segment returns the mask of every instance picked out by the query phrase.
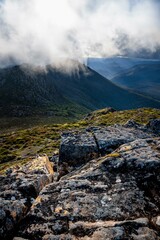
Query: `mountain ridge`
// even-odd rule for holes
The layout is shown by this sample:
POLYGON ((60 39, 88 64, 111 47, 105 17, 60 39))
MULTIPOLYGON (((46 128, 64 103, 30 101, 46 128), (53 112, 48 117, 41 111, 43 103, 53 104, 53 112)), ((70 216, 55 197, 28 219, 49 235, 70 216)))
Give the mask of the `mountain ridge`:
POLYGON ((137 65, 131 68, 127 71, 120 74, 112 79, 111 81, 117 85, 127 89, 133 90, 135 92, 142 94, 146 96, 152 97, 154 99, 160 100, 160 63, 158 64, 159 63, 152 65, 137 65))
POLYGON ((13 67, 1 70, 0 73, 0 116, 26 116, 51 114, 57 114, 61 115, 65 114, 69 116, 71 114, 75 115, 79 113, 85 113, 94 110, 106 107, 112 107, 119 110, 143 107, 147 107, 160 108, 160 102, 138 95, 117 86, 91 69, 77 62, 77 70, 72 75, 60 69, 54 68, 51 66, 47 66, 45 71, 35 71, 31 68, 25 72, 20 66, 13 67))

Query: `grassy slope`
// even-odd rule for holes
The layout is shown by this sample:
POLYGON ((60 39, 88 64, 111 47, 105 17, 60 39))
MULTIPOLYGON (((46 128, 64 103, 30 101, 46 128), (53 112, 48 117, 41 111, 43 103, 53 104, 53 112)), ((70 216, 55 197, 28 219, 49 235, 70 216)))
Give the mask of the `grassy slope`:
POLYGON ((76 121, 80 119, 86 114, 90 111, 77 105, 75 106, 71 107, 65 106, 67 107, 63 109, 61 106, 60 109, 57 109, 56 114, 53 116, 40 116, 20 117, 0 117, 0 134, 4 133, 8 133, 12 131, 15 131, 23 129, 32 128, 36 126, 50 125, 53 124, 58 123, 63 124, 63 123, 76 121))
POLYGON ((1 173, 10 166, 22 164, 32 159, 37 154, 46 154, 51 157, 54 153, 58 152, 60 141, 60 136, 63 131, 75 129, 80 129, 89 126, 106 126, 116 124, 124 124, 127 120, 132 119, 138 122, 143 124, 147 123, 151 119, 160 118, 160 110, 156 109, 142 108, 144 109, 130 110, 122 111, 118 111, 111 113, 107 113, 104 109, 91 113, 89 117, 82 120, 74 123, 56 124, 42 125, 28 129, 20 130, 13 132, 5 134, 0 134, 0 171, 1 173))

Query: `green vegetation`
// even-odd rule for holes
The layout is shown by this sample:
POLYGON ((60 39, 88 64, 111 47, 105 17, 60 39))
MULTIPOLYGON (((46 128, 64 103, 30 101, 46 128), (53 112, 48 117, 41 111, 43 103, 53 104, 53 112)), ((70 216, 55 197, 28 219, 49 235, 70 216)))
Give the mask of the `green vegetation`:
POLYGON ((54 114, 50 116, 45 116, 41 115, 25 117, 0 117, 0 134, 5 133, 9 133, 12 131, 22 130, 39 126, 50 125, 57 124, 55 123, 63 124, 67 122, 71 122, 76 121, 80 119, 86 114, 90 111, 83 108, 79 108, 77 104, 76 106, 71 106, 69 111, 66 106, 66 111, 61 111, 63 110, 62 107, 60 107, 59 112, 54 110, 54 114), (72 111, 72 115, 71 113, 72 111))
POLYGON ((59 120, 69 118, 74 121, 79 116, 87 113, 93 110, 102 108, 109 106, 119 110, 124 110, 142 107, 160 108, 160 102, 133 92, 119 87, 89 68, 77 62, 72 61, 75 71, 70 74, 66 72, 48 65, 45 70, 40 67, 36 68, 33 66, 27 65, 15 66, 4 69, 0 69, 0 110, 0 118, 8 118, 15 117, 22 118, 26 117, 37 118, 55 118, 60 119, 56 122, 61 123, 59 120))
POLYGON ((8 168, 14 165, 18 165, 23 164, 32 159, 38 154, 46 154, 50 157, 59 150, 60 141, 60 137, 62 132, 67 130, 80 129, 86 128, 88 126, 107 126, 115 124, 122 124, 126 123, 130 118, 141 124, 146 124, 149 120, 153 119, 160 118, 160 110, 156 109, 143 108, 145 109, 129 110, 123 111, 107 112, 106 109, 95 111, 82 120, 73 123, 69 122, 64 124, 56 124, 40 125, 27 129, 19 130, 8 133, 4 133, 0 135, 0 173, 4 172, 8 168))
POLYGON ((140 109, 129 110, 123 111, 118 111, 107 113, 105 115, 105 109, 94 111, 88 118, 87 123, 95 125, 103 125, 107 126, 115 124, 124 124, 129 120, 131 119, 141 124, 146 124, 149 120, 153 119, 160 118, 160 110, 158 109, 146 108, 142 108, 140 109))

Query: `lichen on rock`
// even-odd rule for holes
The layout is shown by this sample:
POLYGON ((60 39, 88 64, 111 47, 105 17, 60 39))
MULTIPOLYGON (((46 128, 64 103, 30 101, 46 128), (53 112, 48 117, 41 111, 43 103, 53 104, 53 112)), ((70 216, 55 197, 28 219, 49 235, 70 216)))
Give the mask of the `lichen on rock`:
POLYGON ((58 181, 53 180, 53 167, 47 157, 39 158, 19 169, 8 171, 8 176, 1 178, 1 192, 0 196, 3 201, 0 210, 1 233, 2 239, 7 239, 8 233, 12 234, 15 240, 23 239, 40 240, 90 240, 108 240, 112 239, 117 240, 160 240, 160 176, 160 141, 159 132, 148 125, 144 126, 133 122, 128 122, 125 126, 118 125, 110 127, 96 127, 74 132, 74 131, 63 134, 61 143, 59 159, 56 168, 59 175, 58 181), (15 232, 13 230, 14 226, 18 227, 15 232))
POLYGON ((47 156, 43 156, 32 160, 32 161, 21 167, 15 167, 7 171, 7 176, 0 176, 0 190, 1 188, 0 197, 0 239, 8 239, 14 234, 15 230, 19 223, 24 217, 27 213, 35 199, 38 195, 41 190, 48 184, 52 182, 53 176, 53 167, 49 161, 47 156))

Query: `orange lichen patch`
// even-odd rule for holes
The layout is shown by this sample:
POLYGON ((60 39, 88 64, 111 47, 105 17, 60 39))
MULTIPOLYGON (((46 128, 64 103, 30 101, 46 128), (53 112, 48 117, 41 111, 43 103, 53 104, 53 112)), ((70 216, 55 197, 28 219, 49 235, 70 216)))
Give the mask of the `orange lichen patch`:
POLYGON ((41 203, 42 199, 39 195, 36 199, 36 203, 41 203))
POLYGON ((28 163, 30 164, 26 165, 26 166, 28 170, 29 171, 31 172, 36 170, 39 171, 37 170, 41 170, 45 171, 46 174, 48 171, 48 174, 54 174, 52 163, 50 162, 46 154, 45 156, 44 156, 40 156, 37 158, 33 160, 31 160, 33 161, 28 163))
POLYGON ((34 202, 32 206, 33 209, 37 204, 38 204, 42 202, 42 197, 38 196, 34 202))
POLYGON ((55 213, 60 214, 64 216, 68 216, 69 214, 69 212, 68 211, 63 209, 62 207, 56 207, 55 209, 55 213))
POLYGON ((17 214, 16 211, 12 211, 11 214, 11 216, 14 218, 12 219, 16 219, 17 214))
POLYGON ((64 210, 63 213, 64 216, 68 216, 69 214, 70 213, 66 210, 64 210))
POLYGON ((55 213, 62 213, 63 210, 62 207, 56 207, 55 209, 55 213))
POLYGON ((111 153, 99 158, 98 160, 98 164, 100 164, 104 162, 107 158, 116 158, 121 157, 120 153, 118 152, 115 152, 111 153))
POLYGON ((115 157, 116 158, 121 156, 120 153, 116 152, 109 154, 105 157, 115 157))
POLYGON ((42 158, 45 158, 46 164, 47 169, 50 174, 54 174, 53 167, 47 156, 46 156, 42 158))

